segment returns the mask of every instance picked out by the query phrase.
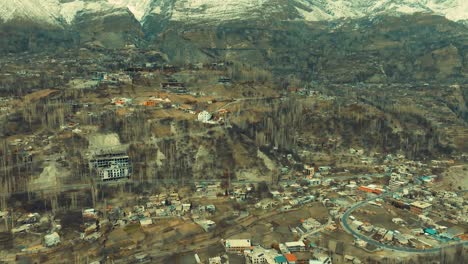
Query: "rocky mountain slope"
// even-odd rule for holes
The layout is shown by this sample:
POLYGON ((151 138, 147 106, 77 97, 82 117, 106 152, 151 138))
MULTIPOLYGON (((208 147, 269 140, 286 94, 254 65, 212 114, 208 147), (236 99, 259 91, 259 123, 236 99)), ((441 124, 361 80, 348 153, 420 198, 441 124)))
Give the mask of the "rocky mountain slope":
POLYGON ((419 12, 426 13, 432 13, 444 16, 451 20, 458 21, 468 19, 468 2, 461 0, 381 0, 377 1, 357 0, 348 1, 342 0, 334 1, 316 0, 185 0, 13 0, 0 2, 0 20, 9 21, 15 19, 25 19, 38 22, 63 26, 72 24, 83 14, 108 15, 118 13, 124 13, 128 10, 141 24, 146 24, 147 18, 153 16, 166 18, 175 21, 183 21, 191 23, 208 22, 217 22, 231 20, 244 20, 248 18, 267 19, 274 17, 278 19, 316 21, 366 17, 385 14, 397 15, 402 14, 411 14, 419 12))
MULTIPOLYGON (((172 0, 153 1, 149 4, 142 19, 142 23, 146 22, 146 17, 157 16, 166 17, 173 21, 182 21, 190 23, 210 22, 215 23, 222 21, 252 18, 268 20, 272 18, 286 20, 327 21, 348 18, 356 18, 376 16, 384 14, 397 15, 419 13, 431 13, 444 16, 451 20, 458 21, 468 19, 468 2, 461 0, 382 0, 378 1, 356 0, 351 1, 345 0, 332 1, 316 0, 295 0, 291 1, 281 0, 229 0, 225 1, 215 0, 176 1, 172 0)), ((136 0, 116 0, 120 2, 126 2, 129 7, 135 5, 128 3, 136 0)))
POLYGON ((375 82, 416 80, 421 81, 463 79, 468 76, 468 30, 462 22, 468 17, 468 2, 461 0, 381 0, 377 1, 357 0, 350 1, 298 0, 136 0, 14 0, 0 3, 0 52, 42 51, 83 47, 122 48, 132 43, 140 48, 160 49, 175 63, 191 63, 227 60, 261 66, 281 75, 295 74, 308 79, 318 79, 334 82, 375 82))
POLYGON ((377 17, 372 20, 362 19, 339 24, 319 22, 284 22, 267 24, 256 21, 237 23, 228 23, 216 26, 185 26, 179 22, 172 22, 171 30, 167 30, 157 38, 163 41, 151 40, 173 60, 183 62, 220 60, 235 61, 270 70, 277 76, 296 75, 303 79, 331 82, 371 82, 444 81, 453 81, 457 78, 461 81, 468 76, 468 66, 467 47, 468 35, 465 27, 439 16, 423 15, 412 15, 395 18, 386 16, 377 17))

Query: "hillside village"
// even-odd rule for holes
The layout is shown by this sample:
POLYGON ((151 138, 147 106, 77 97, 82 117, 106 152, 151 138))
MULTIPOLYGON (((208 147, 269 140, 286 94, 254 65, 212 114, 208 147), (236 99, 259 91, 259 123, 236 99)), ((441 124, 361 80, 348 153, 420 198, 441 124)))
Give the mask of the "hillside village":
POLYGON ((442 254, 449 260, 466 258, 468 238, 467 167, 466 85, 421 83, 403 84, 363 83, 347 84, 308 82, 292 77, 279 76, 260 68, 229 61, 190 64, 172 63, 160 52, 138 50, 130 46, 123 50, 107 51, 83 48, 52 57, 45 54, 9 56, 0 58, 0 116, 2 120, 0 158, 0 260, 8 262, 37 263, 285 263, 372 263, 430 261, 442 254))

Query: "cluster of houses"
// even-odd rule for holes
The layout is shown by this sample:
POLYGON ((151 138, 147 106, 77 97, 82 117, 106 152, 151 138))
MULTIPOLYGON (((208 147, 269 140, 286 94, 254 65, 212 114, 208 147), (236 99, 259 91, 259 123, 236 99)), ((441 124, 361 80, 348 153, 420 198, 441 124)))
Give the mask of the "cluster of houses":
POLYGON ((425 184, 422 186, 415 186, 410 190, 404 187, 401 192, 394 194, 392 198, 388 199, 389 203, 398 208, 408 210, 417 215, 426 215, 431 214, 443 219, 453 224, 464 224, 468 223, 468 216, 467 218, 468 207, 464 202, 463 196, 456 193, 456 192, 443 190, 439 191, 433 190, 425 184))
MULTIPOLYGON (((125 209, 120 207, 107 206, 104 210, 98 210, 94 208, 89 208, 81 210, 81 217, 76 219, 80 224, 80 236, 72 241, 79 240, 89 242, 93 242, 101 238, 109 227, 114 228, 124 227, 130 224, 137 224, 144 228, 153 225, 157 219, 174 218, 179 218, 185 216, 189 216, 196 223, 207 232, 211 231, 216 227, 216 223, 208 218, 216 212, 216 206, 212 204, 204 204, 194 205, 193 203, 180 200, 179 193, 170 192, 149 196, 144 196, 140 197, 136 205, 125 209)), ((46 224, 51 227, 47 231, 43 236, 42 245, 25 248, 24 253, 32 253, 45 252, 49 248, 53 248, 63 243, 61 236, 61 226, 46 216, 42 216, 36 213, 23 214, 19 216, 16 212, 16 227, 12 229, 12 234, 27 233, 38 234, 37 228, 46 224)), ((10 217, 8 212, 0 212, 0 219, 6 218, 10 217)), ((213 258, 214 264, 218 258, 213 258)))
MULTIPOLYGON (((11 223, 11 227, 7 226, 13 236, 21 236, 21 234, 33 234, 42 236, 41 244, 23 248, 22 251, 26 253, 37 252, 51 248, 58 245, 62 242, 59 234, 62 228, 61 226, 54 217, 48 214, 42 215, 36 212, 32 213, 24 213, 16 212, 0 211, 0 220, 5 222, 6 225, 11 223)), ((0 240, 4 238, 0 236, 0 240)), ((9 242, 5 240, 4 242, 9 242)))
POLYGON ((133 80, 133 78, 128 74, 124 72, 111 73, 105 72, 97 72, 95 77, 93 77, 93 80, 95 80, 101 83, 106 84, 131 84, 133 80))
POLYGON ((310 250, 310 246, 301 241, 292 241, 279 244, 278 248, 274 248, 266 249, 259 245, 252 245, 251 239, 229 239, 221 241, 227 253, 231 253, 243 255, 248 263, 257 264, 265 263, 266 264, 296 264, 303 263, 326 264, 331 264, 332 262, 330 257, 322 252, 314 252, 310 250))
MULTIPOLYGON (((446 202, 445 198, 452 197, 453 201, 457 201, 460 203, 452 202, 456 206, 460 206, 459 208, 462 212, 466 212, 466 208, 461 201, 462 199, 452 192, 442 191, 425 191, 420 187, 414 187, 412 190, 404 189, 399 193, 395 193, 392 198, 385 199, 387 202, 397 208, 410 211, 417 219, 417 227, 412 224, 411 230, 407 222, 403 219, 397 217, 392 219, 392 223, 405 227, 399 230, 391 230, 381 227, 375 226, 367 222, 362 222, 350 216, 352 221, 351 225, 365 235, 383 243, 394 244, 416 248, 428 248, 437 246, 443 243, 448 243, 463 240, 468 240, 467 231, 454 217, 449 217, 444 208, 439 206, 439 211, 434 211, 436 197, 442 198, 438 204, 446 202), (437 193, 435 198, 432 194, 437 193)), ((379 207, 383 204, 375 204, 379 207)))
POLYGON ((160 193, 162 194, 145 197, 140 201, 138 205, 133 206, 130 210, 126 210, 119 207, 114 207, 108 206, 104 212, 91 208, 82 210, 83 224, 83 231, 80 238, 86 241, 94 241, 102 236, 101 229, 101 225, 109 224, 114 227, 124 227, 129 224, 138 224, 143 228, 154 224, 155 220, 176 217, 189 216, 207 232, 212 231, 216 226, 216 222, 206 219, 216 212, 216 208, 213 204, 201 205, 194 205, 189 202, 182 202, 177 193, 160 193))
POLYGON ((308 88, 303 87, 289 86, 287 89, 288 93, 300 95, 298 96, 305 96, 316 97, 323 100, 331 100, 334 98, 323 94, 322 92, 308 88))
POLYGON ((101 212, 93 208, 88 208, 90 209, 85 209, 82 211, 83 223, 82 233, 80 234, 80 238, 85 241, 94 241, 101 237, 103 234, 101 231, 101 226, 102 222, 105 222, 101 220, 102 215, 101 212))
POLYGON ((139 207, 141 212, 144 212, 144 217, 158 218, 177 217, 182 216, 188 214, 195 220, 204 220, 204 218, 209 216, 213 214, 216 210, 215 206, 211 204, 205 205, 194 205, 190 202, 181 200, 178 193, 173 192, 171 193, 162 193, 158 195, 149 196, 145 204, 140 206, 139 207))
MULTIPOLYGON (((14 234, 18 233, 27 232, 40 224, 40 217, 39 213, 27 213, 29 214, 24 214, 17 218, 16 223, 16 227, 12 228, 11 231, 14 234)), ((6 212, 3 212, 2 214, 4 218, 8 217, 10 213, 6 212)))
MULTIPOLYGON (((173 108, 196 116, 196 120, 202 123, 209 124, 224 124, 229 111, 223 108, 220 109, 213 112, 202 110, 203 106, 196 105, 188 103, 181 104, 172 102, 169 98, 163 98, 152 96, 148 98, 140 99, 136 99, 124 97, 118 97, 110 99, 111 104, 118 107, 132 107, 137 106, 150 107, 163 109, 173 108)), ((207 103, 210 104, 210 101, 207 103)))
MULTIPOLYGON (((383 243, 392 243, 397 244, 397 243, 401 245, 408 246, 410 239, 415 239, 414 236, 407 234, 403 234, 396 230, 387 230, 386 228, 375 226, 367 222, 362 222, 354 219, 351 224, 354 228, 360 231, 364 234, 374 239, 383 243)), ((393 219, 397 222, 400 221, 393 219)))
MULTIPOLYGON (((463 201, 463 197, 455 192, 445 191, 437 191, 431 188, 437 177, 433 175, 421 176, 415 176, 423 172, 430 172, 430 167, 422 163, 408 160, 402 155, 387 155, 382 166, 383 176, 389 176, 389 182, 386 186, 377 177, 361 177, 345 181, 339 181, 325 177, 332 170, 328 167, 304 166, 304 173, 302 177, 296 176, 295 180, 290 179, 278 182, 282 190, 271 191, 272 199, 265 199, 258 202, 255 207, 265 209, 280 205, 284 206, 286 200, 289 204, 285 210, 291 209, 298 204, 304 204, 299 201, 311 194, 318 196, 312 198, 323 202, 326 206, 332 208, 329 214, 338 219, 341 215, 341 211, 352 203, 392 191, 392 195, 383 199, 377 199, 368 203, 381 208, 385 202, 401 209, 406 209, 418 218, 422 226, 418 228, 413 228, 411 232, 407 233, 375 226, 369 223, 356 220, 351 224, 364 234, 384 243, 420 248, 434 247, 439 244, 463 239, 467 239, 466 230, 461 227, 461 223, 466 224, 468 207, 463 201), (330 197, 330 191, 341 197, 328 199, 323 197, 330 197), (288 197, 294 192, 296 201, 289 201, 288 197), (432 221, 431 216, 437 217, 438 221, 432 221), (317 180, 317 185, 311 183, 312 179, 317 180), (318 190, 314 186, 326 187, 318 190), (343 203, 346 199, 353 201, 343 203)), ((406 225, 405 221, 396 217, 393 222, 400 225, 406 225)), ((352 149, 350 154, 363 156, 362 152, 352 149)))

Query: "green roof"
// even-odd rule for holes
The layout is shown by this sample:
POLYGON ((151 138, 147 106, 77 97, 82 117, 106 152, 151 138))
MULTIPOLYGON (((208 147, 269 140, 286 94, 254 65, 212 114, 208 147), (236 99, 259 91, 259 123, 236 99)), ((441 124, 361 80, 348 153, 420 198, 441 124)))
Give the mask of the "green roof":
POLYGON ((430 228, 426 228, 425 230, 424 228, 424 232, 430 235, 434 235, 438 233, 437 232, 435 229, 430 228))
POLYGON ((287 259, 282 255, 280 255, 274 258, 274 259, 276 263, 282 263, 287 262, 287 259))

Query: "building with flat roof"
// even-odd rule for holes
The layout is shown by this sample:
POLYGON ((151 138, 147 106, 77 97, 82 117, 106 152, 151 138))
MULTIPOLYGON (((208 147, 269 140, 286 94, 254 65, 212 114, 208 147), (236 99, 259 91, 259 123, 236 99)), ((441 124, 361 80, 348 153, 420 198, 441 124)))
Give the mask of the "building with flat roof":
POLYGON ((89 161, 89 165, 90 169, 95 169, 104 167, 108 167, 113 164, 117 163, 118 164, 127 164, 130 162, 129 157, 125 152, 121 152, 117 151, 116 152, 108 151, 110 152, 97 154, 89 161))
POLYGON ((96 170, 99 177, 104 181, 114 180, 124 178, 129 178, 131 173, 131 169, 130 167, 117 164, 112 164, 112 165, 108 167, 98 168, 96 170))
POLYGON ((298 260, 298 258, 296 257, 297 256, 291 253, 286 254, 284 255, 287 260, 289 264, 296 264, 298 260))
POLYGON ((292 242, 285 242, 285 246, 287 247, 290 252, 296 252, 305 251, 305 247, 306 247, 303 241, 296 241, 292 242))
POLYGON ((89 165, 90 169, 94 170, 99 177, 104 181, 115 180, 123 178, 129 178, 132 173, 132 166, 129 157, 125 152, 115 151, 116 152, 108 151, 110 152, 97 154, 89 161, 89 165))
POLYGON ((277 264, 275 260, 275 259, 278 255, 278 253, 273 249, 264 249, 264 248, 260 246, 256 246, 251 250, 247 250, 243 253, 247 256, 245 257, 251 261, 247 263, 256 264, 277 264))
POLYGON ((283 256, 283 255, 279 255, 274 258, 276 264, 286 264, 288 263, 286 257, 283 256))
POLYGON ((432 204, 424 202, 418 201, 417 201, 410 204, 410 211, 411 211, 416 214, 421 214, 429 212, 432 206, 432 204))
POLYGON ((244 250, 251 249, 252 246, 251 243, 250 239, 229 239, 224 241, 224 245, 227 252, 235 252, 242 253, 244 250))

